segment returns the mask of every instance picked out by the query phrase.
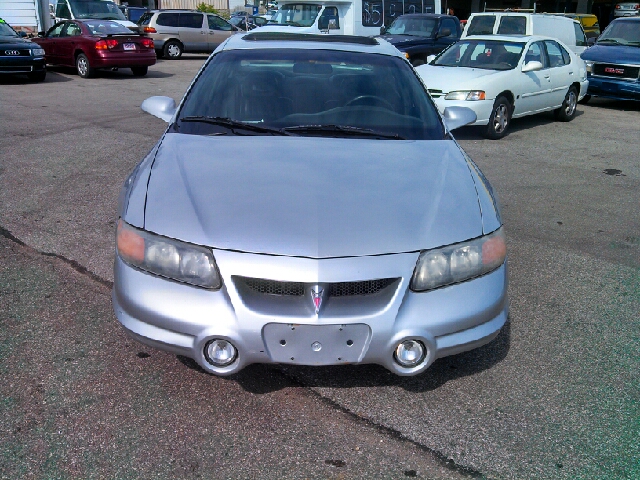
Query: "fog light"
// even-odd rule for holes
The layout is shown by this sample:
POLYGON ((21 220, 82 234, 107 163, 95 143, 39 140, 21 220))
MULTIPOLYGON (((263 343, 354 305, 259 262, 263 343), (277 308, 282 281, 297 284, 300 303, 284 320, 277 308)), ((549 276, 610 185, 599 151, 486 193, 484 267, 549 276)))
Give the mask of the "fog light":
POLYGON ((207 361, 217 367, 223 367, 229 365, 234 362, 237 357, 237 349, 228 341, 220 339, 216 339, 207 343, 204 349, 204 354, 207 361))
POLYGON ((425 359, 426 349, 422 342, 415 340, 405 340, 398 345, 395 350, 394 358, 399 365, 409 368, 414 367, 421 363, 425 359))

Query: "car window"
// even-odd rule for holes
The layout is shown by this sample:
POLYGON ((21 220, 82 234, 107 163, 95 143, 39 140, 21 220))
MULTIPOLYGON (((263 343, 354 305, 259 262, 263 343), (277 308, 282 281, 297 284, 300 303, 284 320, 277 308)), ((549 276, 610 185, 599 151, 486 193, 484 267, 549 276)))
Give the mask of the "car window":
POLYGON ((502 16, 499 27, 497 33, 500 34, 511 34, 526 35, 526 17, 522 16, 502 16))
POLYGON ((585 46, 587 45, 586 36, 584 32, 583 28, 580 23, 574 22, 575 37, 576 41, 576 46, 585 46))
POLYGON ((566 64, 565 57, 562 52, 562 48, 557 42, 546 40, 545 43, 546 48, 549 61, 549 66, 552 68, 562 66, 566 64))
POLYGON ((179 13, 162 13, 158 15, 156 22, 158 25, 170 27, 179 27, 179 13))
POLYGON ((131 32, 128 28, 118 23, 112 21, 104 20, 93 20, 89 21, 84 22, 85 25, 93 35, 125 34, 130 34, 131 32))
POLYGON ((230 31, 233 29, 231 25, 223 19, 215 15, 207 15, 209 29, 213 30, 230 31))
POLYGON ((66 30, 63 34, 62 36, 78 36, 82 34, 82 32, 80 26, 73 22, 68 24, 66 30))
POLYGON ((198 13, 181 13, 179 19, 179 26, 183 28, 196 28, 201 29, 203 26, 203 15, 198 13))
POLYGON ((496 17, 492 15, 480 15, 472 18, 469 24, 468 28, 467 35, 472 35, 493 34, 493 29, 496 21, 496 17))
POLYGON ((282 129, 306 126, 315 131, 323 126, 333 132, 327 135, 345 135, 335 132, 336 126, 366 129, 410 139, 443 139, 444 130, 437 110, 411 66, 400 57, 331 50, 282 49, 243 49, 223 51, 211 58, 189 92, 178 115, 176 130, 181 133, 196 134, 211 134, 219 130, 219 126, 188 120, 216 117, 267 128, 282 129))
POLYGON ((144 26, 145 25, 149 25, 150 22, 153 16, 153 14, 147 12, 142 15, 138 21, 138 25, 144 26))
POLYGON ((57 6, 56 7, 56 16, 57 18, 66 19, 70 19, 71 17, 70 11, 68 5, 64 2, 58 2, 57 6))
POLYGON ((63 22, 56 25, 50 29, 46 36, 46 37, 51 38, 56 38, 61 36, 61 33, 63 29, 66 25, 67 24, 63 22))
POLYGON ((528 63, 532 61, 537 61, 543 64, 543 68, 547 68, 548 64, 546 54, 544 50, 542 42, 533 42, 529 47, 526 54, 524 64, 528 63))
POLYGON ((508 70, 516 67, 520 59, 524 47, 524 43, 514 42, 508 42, 500 40, 464 40, 458 42, 443 52, 434 62, 435 65, 442 66, 475 68, 493 70, 508 70))
POLYGON ((444 18, 442 21, 441 28, 440 26, 440 31, 447 28, 450 30, 450 34, 446 37, 444 38, 456 38, 457 36, 457 28, 456 24, 454 20, 450 18, 444 18))
POLYGON ((390 34, 401 35, 410 35, 426 37, 432 37, 434 29, 437 27, 437 20, 434 18, 424 18, 407 16, 403 16, 396 19, 386 32, 390 34))
POLYGON ((325 7, 318 21, 319 29, 323 30, 328 29, 331 20, 335 24, 336 28, 340 28, 339 20, 338 11, 337 7, 329 6, 330 7, 325 7))

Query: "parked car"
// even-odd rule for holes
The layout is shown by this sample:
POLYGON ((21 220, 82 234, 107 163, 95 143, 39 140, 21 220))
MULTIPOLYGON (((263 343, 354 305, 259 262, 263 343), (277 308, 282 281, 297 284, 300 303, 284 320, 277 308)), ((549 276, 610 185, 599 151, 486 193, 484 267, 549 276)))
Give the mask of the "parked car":
POLYGON ((459 20, 454 16, 430 14, 408 14, 397 17, 389 27, 381 27, 381 38, 385 39, 401 50, 415 67, 425 63, 428 56, 439 53, 445 48, 459 40, 462 31, 459 20))
POLYGON ((149 11, 149 9, 142 7, 138 7, 120 4, 118 7, 128 20, 132 22, 137 24, 141 16, 145 13, 149 11))
POLYGON ((622 17, 635 16, 640 15, 640 2, 636 1, 631 2, 625 2, 617 3, 613 12, 614 18, 622 17))
POLYGON ((47 64, 75 66, 78 74, 84 78, 93 77, 97 69, 130 68, 134 76, 143 76, 147 74, 148 67, 156 63, 156 59, 153 40, 143 35, 134 33, 119 23, 109 20, 73 20, 56 23, 43 37, 38 37, 33 40, 45 50, 47 64))
POLYGON ((268 19, 262 16, 247 15, 241 16, 238 15, 230 18, 229 23, 231 24, 239 30, 246 31, 252 30, 258 27, 266 25, 268 23, 268 19))
POLYGON ((585 99, 586 101, 591 95, 624 100, 640 100, 640 17, 626 17, 616 19, 610 23, 594 45, 585 51, 582 55, 582 59, 586 62, 589 82, 588 95, 585 99))
POLYGON ((498 139, 507 134, 511 119, 552 110, 560 121, 571 121, 575 115, 577 102, 586 94, 588 85, 585 62, 561 42, 548 37, 536 36, 495 36, 466 37, 446 50, 427 65, 416 67, 439 109, 443 111, 450 106, 466 106, 476 111, 477 119, 474 125, 487 126, 482 129, 488 138, 498 139))
POLYGON ((201 53, 211 53, 221 43, 238 30, 220 16, 215 14, 184 10, 157 10, 143 14, 138 23, 144 32, 154 40, 158 58, 165 57, 169 59, 179 59, 184 52, 201 53))
POLYGON ((31 80, 40 82, 46 79, 45 51, 38 45, 22 37, 8 24, 4 20, 0 18, 0 74, 18 74, 25 75, 31 80))
POLYGON ((505 238, 496 201, 488 182, 450 134, 450 130, 473 120, 475 114, 465 107, 445 111, 444 123, 412 67, 395 47, 379 39, 353 36, 301 35, 257 30, 235 35, 207 60, 178 107, 169 97, 150 97, 141 108, 169 122, 166 132, 128 178, 120 196, 113 295, 116 318, 133 337, 143 343, 195 359, 208 372, 227 376, 254 362, 305 365, 380 364, 399 375, 415 375, 425 370, 437 358, 472 349, 491 341, 505 324, 508 306, 505 238))
POLYGON ((586 14, 568 13, 564 15, 579 22, 582 26, 587 39, 592 38, 596 38, 601 34, 598 18, 596 15, 590 14, 586 14))
POLYGON ((529 13, 523 12, 484 12, 480 13, 473 13, 469 18, 461 38, 478 35, 537 35, 546 36, 560 40, 575 53, 580 54, 587 48, 587 38, 580 22, 562 15, 529 13))

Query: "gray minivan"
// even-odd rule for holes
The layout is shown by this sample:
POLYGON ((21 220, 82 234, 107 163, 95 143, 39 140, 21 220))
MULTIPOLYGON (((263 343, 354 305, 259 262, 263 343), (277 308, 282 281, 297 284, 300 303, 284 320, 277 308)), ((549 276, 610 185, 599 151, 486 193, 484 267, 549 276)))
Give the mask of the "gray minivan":
POLYGON ((206 13, 190 10, 158 10, 143 14, 138 23, 141 30, 154 40, 157 56, 172 59, 179 59, 184 52, 202 53, 200 52, 211 53, 221 43, 238 30, 224 19, 216 14, 206 13))

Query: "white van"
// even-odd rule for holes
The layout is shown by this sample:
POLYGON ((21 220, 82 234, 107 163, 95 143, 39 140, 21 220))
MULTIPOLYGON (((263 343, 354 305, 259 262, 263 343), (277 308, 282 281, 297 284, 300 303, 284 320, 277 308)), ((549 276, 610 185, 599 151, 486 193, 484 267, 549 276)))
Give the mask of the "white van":
POLYGON ((395 0, 378 0, 374 2, 363 0, 291 0, 280 2, 278 11, 272 16, 267 25, 259 28, 268 30, 296 33, 324 33, 371 36, 380 35, 380 27, 384 26, 388 27, 396 17, 406 13, 441 13, 441 0, 406 0, 402 3, 395 0))
POLYGON ((113 1, 109 0, 57 0, 55 11, 55 21, 74 19, 93 19, 112 20, 123 25, 133 31, 138 31, 138 26, 134 23, 128 20, 113 1))
POLYGON ((558 39, 579 55, 587 48, 586 36, 580 23, 574 19, 558 15, 517 12, 483 12, 481 13, 473 13, 469 18, 461 38, 473 35, 485 35, 496 34, 507 35, 511 34, 522 35, 542 35, 558 39))

